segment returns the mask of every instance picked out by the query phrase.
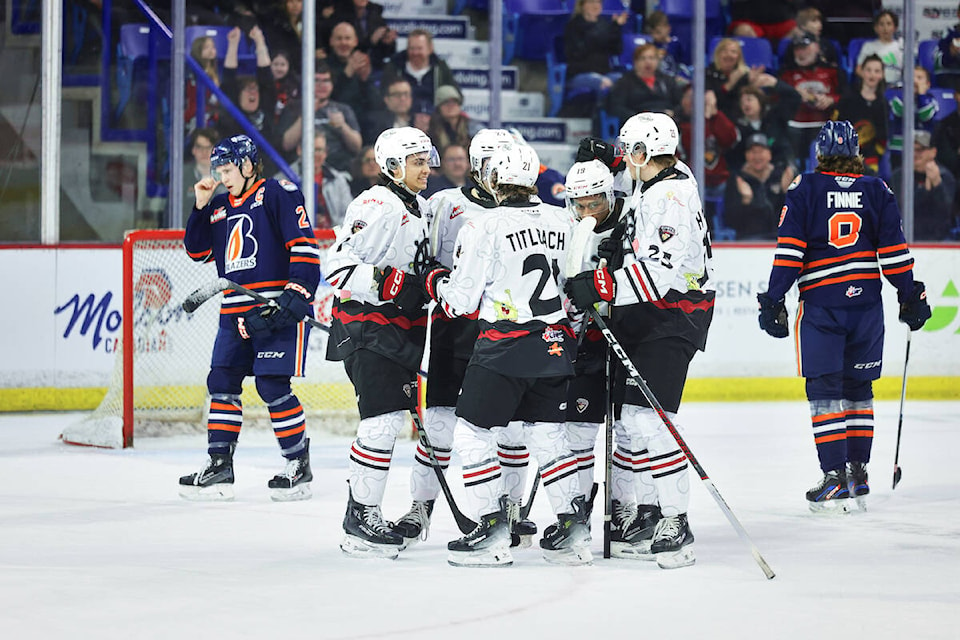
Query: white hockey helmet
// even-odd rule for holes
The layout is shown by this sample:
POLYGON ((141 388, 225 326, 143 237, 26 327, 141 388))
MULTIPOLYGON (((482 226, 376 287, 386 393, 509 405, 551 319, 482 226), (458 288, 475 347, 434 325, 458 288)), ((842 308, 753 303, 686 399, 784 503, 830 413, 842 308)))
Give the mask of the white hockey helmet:
POLYGON ((609 168, 599 160, 594 159, 587 162, 578 162, 573 165, 566 176, 565 185, 565 191, 568 207, 576 216, 580 217, 574 206, 574 200, 584 197, 599 194, 607 195, 608 211, 612 211, 614 204, 614 177, 609 168))
POLYGON ((473 136, 469 148, 469 155, 471 170, 479 177, 483 167, 483 161, 492 156, 496 150, 506 145, 514 144, 515 141, 510 132, 504 129, 495 129, 485 128, 480 130, 473 136))
POLYGON ((494 152, 484 170, 483 177, 483 182, 492 193, 492 174, 496 173, 496 181, 498 185, 507 184, 529 187, 535 186, 539 173, 540 162, 535 150, 527 145, 512 144, 501 148, 494 152))
POLYGON ((439 167, 439 156, 429 137, 421 130, 411 127, 399 127, 385 130, 378 137, 374 146, 375 159, 382 172, 396 182, 403 182, 405 175, 406 157, 421 153, 428 153, 428 163, 430 167, 439 167), (400 176, 395 176, 393 171, 400 168, 400 176))
POLYGON ((672 117, 664 113, 650 112, 643 112, 630 117, 621 127, 619 137, 620 144, 625 157, 641 151, 646 154, 645 164, 653 157, 663 155, 674 155, 679 141, 679 132, 677 126, 672 117))

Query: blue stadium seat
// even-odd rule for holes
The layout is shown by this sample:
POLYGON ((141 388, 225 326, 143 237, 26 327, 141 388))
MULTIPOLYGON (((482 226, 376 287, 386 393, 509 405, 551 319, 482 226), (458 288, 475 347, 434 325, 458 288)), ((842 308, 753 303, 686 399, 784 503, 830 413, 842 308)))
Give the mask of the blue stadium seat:
POLYGON ((860 51, 865 43, 873 38, 852 38, 848 44, 845 69, 850 76, 857 67, 857 61, 860 51))
MULTIPOLYGON (((693 0, 660 0, 657 8, 667 15, 671 25, 672 35, 676 36, 681 42, 692 43, 693 0)), ((708 41, 714 36, 720 36, 724 33, 725 22, 720 0, 705 0, 706 18, 706 37, 708 41)), ((692 63, 691 58, 692 46, 685 46, 682 50, 682 57, 679 61, 688 65, 692 63)))
POLYGON ((123 24, 120 29, 120 34, 117 52, 117 77, 118 103, 114 112, 116 119, 120 117, 131 98, 134 74, 134 68, 137 63, 149 57, 150 49, 150 27, 146 24, 123 24))
POLYGON ((922 40, 918 42, 918 48, 917 63, 929 72, 932 84, 937 87, 937 79, 935 73, 935 60, 938 42, 937 40, 927 39, 929 40, 922 40))
POLYGON ((598 113, 600 132, 600 137, 605 140, 612 142, 618 138, 621 124, 617 117, 607 113, 605 110, 600 110, 598 113))
POLYGON ((637 46, 652 41, 649 36, 624 32, 622 35, 622 51, 616 65, 621 69, 626 70, 632 69, 633 55, 637 46))
POLYGON ((564 0, 507 0, 504 4, 504 27, 503 31, 504 51, 503 63, 509 63, 514 57, 526 60, 545 60, 547 51, 551 48, 555 36, 562 33, 570 15, 570 10, 564 0))
POLYGON ((550 101, 549 117, 556 117, 562 105, 565 91, 567 65, 565 58, 563 46, 563 34, 555 36, 553 44, 546 54, 546 59, 548 90, 548 94, 550 101))
MULTIPOLYGON (((769 41, 763 38, 734 37, 740 44, 746 64, 751 67, 761 65, 771 72, 775 72, 777 68, 777 59, 774 55, 772 47, 769 41)), ((707 60, 708 64, 712 59, 713 53, 717 45, 724 36, 714 36, 709 42, 707 53, 707 60)))

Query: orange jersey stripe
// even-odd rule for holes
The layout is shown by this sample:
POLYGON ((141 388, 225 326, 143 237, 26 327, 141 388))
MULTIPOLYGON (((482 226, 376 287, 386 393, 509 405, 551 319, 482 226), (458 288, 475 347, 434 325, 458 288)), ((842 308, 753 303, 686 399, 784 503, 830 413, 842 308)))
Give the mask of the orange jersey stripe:
POLYGON ((813 261, 806 264, 807 269, 819 267, 820 266, 842 262, 857 258, 870 257, 876 257, 875 253, 871 251, 864 251, 860 252, 856 252, 840 256, 813 261))
POLYGON ((231 411, 236 411, 241 408, 233 404, 228 403, 224 403, 213 401, 211 401, 210 406, 210 410, 215 409, 231 411))
POLYGON ((815 424, 845 417, 845 412, 840 412, 838 413, 821 414, 812 417, 812 422, 815 424))
POLYGON ((208 430, 212 430, 227 431, 237 433, 239 433, 241 429, 240 425, 222 423, 208 422, 208 430))
POLYGON ((839 433, 841 434, 836 434, 821 436, 815 438, 815 444, 819 444, 837 441, 846 439, 847 435, 846 433, 839 433))
POLYGON ((901 267, 891 269, 885 268, 883 270, 884 275, 893 275, 909 271, 913 268, 913 264, 909 264, 901 267))
POLYGON ((787 237, 778 237, 777 242, 779 244, 791 244, 797 246, 801 248, 806 248, 807 244, 806 242, 798 239, 787 237))
POLYGON ((773 263, 774 266, 791 267, 803 267, 802 261, 791 260, 781 259, 775 259, 773 263))
POLYGON ((886 247, 882 247, 878 249, 878 253, 882 254, 893 253, 899 251, 903 251, 908 249, 907 244, 902 244, 886 247))
POLYGON ((823 286, 849 281, 857 280, 880 279, 880 273, 869 273, 867 274, 848 274, 848 275, 825 279, 809 285, 800 286, 800 291, 805 291, 823 286))
POLYGON ((873 437, 873 430, 848 430, 846 433, 847 437, 873 437))
POLYGON ((279 412, 270 412, 271 419, 279 419, 287 417, 294 415, 302 410, 302 406, 298 406, 288 410, 279 412))

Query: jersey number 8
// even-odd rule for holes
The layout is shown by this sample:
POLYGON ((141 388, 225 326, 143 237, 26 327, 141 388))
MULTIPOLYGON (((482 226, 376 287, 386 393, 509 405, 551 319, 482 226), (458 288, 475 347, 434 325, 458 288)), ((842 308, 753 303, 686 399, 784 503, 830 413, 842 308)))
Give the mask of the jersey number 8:
POLYGON ((829 229, 829 244, 834 247, 839 249, 851 246, 857 243, 862 225, 862 219, 860 215, 851 211, 842 211, 834 214, 828 219, 829 229))

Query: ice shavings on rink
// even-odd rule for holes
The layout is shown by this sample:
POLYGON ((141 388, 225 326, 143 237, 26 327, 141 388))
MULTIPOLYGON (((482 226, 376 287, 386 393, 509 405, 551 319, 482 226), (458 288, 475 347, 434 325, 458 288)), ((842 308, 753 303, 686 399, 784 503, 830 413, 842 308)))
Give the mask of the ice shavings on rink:
MULTIPOLYGON (((4 638, 180 638, 184 637, 275 638, 291 635, 327 639, 368 638, 450 639, 537 637, 661 637, 801 639, 828 637, 910 640, 957 637, 960 620, 960 492, 953 458, 960 447, 959 403, 908 402, 900 454, 903 479, 895 492, 890 489, 898 405, 879 401, 868 512, 842 517, 811 516, 802 494, 820 478, 805 403, 737 404, 687 404, 677 419, 691 448, 778 576, 768 582, 701 483, 692 475, 690 522, 696 537, 696 565, 667 572, 648 562, 602 559, 602 505, 593 514, 593 567, 566 568, 545 564, 536 547, 514 553, 514 567, 493 570, 453 568, 446 564, 446 542, 460 535, 441 496, 428 537, 395 560, 350 560, 338 548, 346 499, 348 438, 312 434, 313 500, 296 503, 271 503, 266 481, 284 467, 270 432, 243 432, 235 459, 237 502, 192 504, 177 497, 177 477, 200 468, 206 458, 203 435, 139 439, 132 450, 103 450, 65 446, 55 438, 78 414, 0 415, 0 629, 4 638)), ((397 518, 408 508, 413 442, 399 442, 383 506, 386 518, 397 518)), ((553 520, 545 496, 539 495, 530 515, 542 529, 553 520)), ((462 496, 456 457, 450 475, 455 494, 462 496)), ((597 449, 598 477, 602 477, 602 436, 597 449)))

